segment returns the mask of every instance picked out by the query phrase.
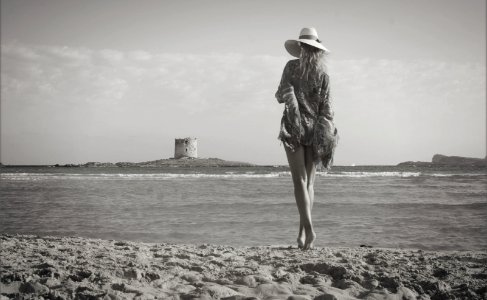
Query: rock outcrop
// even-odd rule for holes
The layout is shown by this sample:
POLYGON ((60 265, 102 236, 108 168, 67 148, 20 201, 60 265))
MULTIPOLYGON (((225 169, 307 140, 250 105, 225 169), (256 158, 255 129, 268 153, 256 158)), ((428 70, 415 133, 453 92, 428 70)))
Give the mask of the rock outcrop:
POLYGON ((484 159, 480 158, 473 158, 457 156, 447 156, 439 154, 435 154, 432 159, 432 163, 435 164, 457 165, 483 165, 487 166, 487 161, 484 157, 484 159))
POLYGON ((425 167, 444 166, 469 166, 478 167, 487 166, 487 157, 482 159, 483 158, 473 158, 457 156, 447 156, 439 154, 435 154, 433 157, 431 162, 413 161, 400 162, 397 166, 425 167))
POLYGON ((179 159, 172 158, 168 159, 162 159, 144 162, 119 162, 115 163, 99 162, 90 162, 83 164, 69 164, 61 165, 57 164, 53 167, 245 167, 256 166, 256 165, 244 162, 232 161, 227 161, 222 159, 216 158, 194 158, 184 157, 179 159))

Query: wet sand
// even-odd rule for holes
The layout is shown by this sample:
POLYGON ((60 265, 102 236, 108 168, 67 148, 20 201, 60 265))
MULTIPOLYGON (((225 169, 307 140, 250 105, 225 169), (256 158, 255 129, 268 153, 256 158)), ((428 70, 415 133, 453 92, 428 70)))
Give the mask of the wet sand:
POLYGON ((72 299, 284 299, 316 299, 320 300, 351 299, 487 299, 487 251, 439 252, 403 249, 355 248, 320 248, 304 252, 294 246, 236 247, 213 245, 191 245, 104 240, 75 237, 60 237, 1 234, 0 238, 1 276, 0 291, 1 299, 17 298, 72 299))

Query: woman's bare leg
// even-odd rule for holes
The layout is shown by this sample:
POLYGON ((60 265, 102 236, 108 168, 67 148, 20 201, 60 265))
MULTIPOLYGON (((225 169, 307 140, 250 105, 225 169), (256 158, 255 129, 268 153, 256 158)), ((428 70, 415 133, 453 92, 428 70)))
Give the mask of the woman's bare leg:
MULTIPOLYGON (((313 160, 313 148, 308 146, 304 146, 305 158, 305 165, 307 177, 307 188, 310 201, 310 210, 312 211, 314 200, 314 184, 316 172, 316 166, 313 160)), ((306 237, 303 223, 304 222, 300 221, 299 231, 297 240, 299 249, 304 247, 306 237)), ((313 245, 311 242, 310 249, 313 245)))
MULTIPOLYGON (((310 215, 313 207, 314 197, 314 184, 316 173, 316 166, 313 157, 313 148, 309 146, 305 146, 305 162, 307 178, 307 189, 310 201, 310 215)), ((313 230, 308 234, 307 232, 306 236, 307 240, 305 242, 308 246, 309 250, 314 247, 313 243, 316 237, 315 233, 313 230)))
POLYGON ((312 224, 310 200, 308 192, 308 182, 305 159, 305 151, 304 147, 300 147, 294 152, 286 148, 286 152, 294 185, 294 192, 297 205, 300 216, 300 231, 298 237, 298 246, 302 243, 304 251, 305 250, 309 249, 315 237, 315 235, 312 224), (304 239, 303 244, 301 239, 304 239), (305 240, 303 236, 306 235, 305 240))

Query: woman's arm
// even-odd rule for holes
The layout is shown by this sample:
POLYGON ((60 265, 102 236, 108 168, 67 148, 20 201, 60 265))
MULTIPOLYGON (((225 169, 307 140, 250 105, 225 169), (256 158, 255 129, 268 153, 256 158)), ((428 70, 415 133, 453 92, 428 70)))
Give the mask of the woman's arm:
POLYGON ((294 89, 290 81, 291 76, 290 63, 289 61, 284 68, 284 69, 278 89, 275 95, 276 98, 279 103, 291 103, 296 101, 296 98, 294 93, 294 89))
POLYGON ((330 87, 329 78, 326 73, 323 80, 322 89, 320 92, 320 98, 318 116, 318 121, 315 128, 313 147, 317 156, 321 161, 324 168, 329 169, 332 164, 335 149, 338 139, 338 132, 333 122, 334 113, 331 106, 330 87))
POLYGON ((333 120, 334 114, 331 104, 330 88, 329 77, 327 74, 324 74, 324 80, 323 78, 322 88, 320 92, 320 96, 319 111, 318 110, 319 116, 323 116, 327 119, 329 120, 333 120))

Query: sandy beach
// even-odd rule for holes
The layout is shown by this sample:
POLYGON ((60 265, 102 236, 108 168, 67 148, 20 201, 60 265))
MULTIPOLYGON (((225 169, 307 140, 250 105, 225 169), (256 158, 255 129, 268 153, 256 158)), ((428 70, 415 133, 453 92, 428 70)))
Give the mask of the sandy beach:
POLYGON ((365 248, 319 248, 305 252, 290 246, 235 247, 204 244, 192 245, 104 240, 75 237, 62 237, 1 234, 1 280, 0 287, 1 299, 17 298, 62 299, 272 299, 486 299, 487 272, 486 268, 487 251, 438 252, 417 250, 365 248))

